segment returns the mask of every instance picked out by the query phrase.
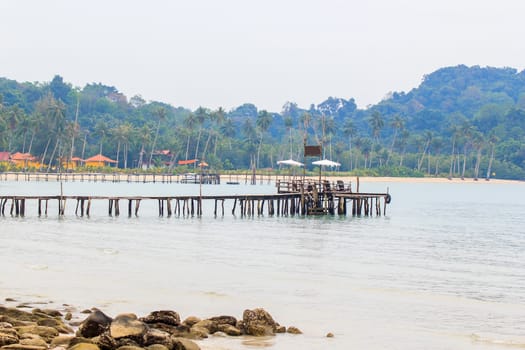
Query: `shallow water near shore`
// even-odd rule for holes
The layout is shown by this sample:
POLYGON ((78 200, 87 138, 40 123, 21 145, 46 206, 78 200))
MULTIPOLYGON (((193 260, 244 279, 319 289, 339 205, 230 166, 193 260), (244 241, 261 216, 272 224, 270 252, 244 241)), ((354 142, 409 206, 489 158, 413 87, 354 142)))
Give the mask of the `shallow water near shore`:
MULTIPOLYGON (((112 316, 122 312, 135 312, 140 316, 157 309, 174 309, 184 317, 195 315, 203 318, 224 314, 240 317, 245 308, 264 307, 281 324, 301 328, 303 335, 281 335, 264 339, 212 337, 199 343, 203 349, 250 349, 262 347, 273 349, 353 349, 502 349, 525 346, 525 200, 525 184, 459 183, 424 183, 375 182, 361 184, 361 192, 383 192, 388 188, 393 197, 386 216, 376 217, 236 217, 231 215, 232 201, 226 201, 224 217, 213 217, 212 203, 205 205, 202 217, 158 217, 154 201, 142 204, 139 217, 108 217, 106 202, 94 203, 91 217, 75 217, 73 203, 67 203, 65 217, 59 219, 52 205, 47 217, 37 218, 36 203, 29 202, 25 218, 0 217, 0 304, 7 297, 25 301, 53 301, 58 304, 69 303, 81 309, 96 306, 112 316), (335 338, 325 338, 327 332, 334 332, 335 338)), ((63 183, 64 195, 162 195, 199 194, 199 185, 170 184, 63 183)), ((53 182, 0 182, 0 194, 55 195, 60 193, 60 184, 53 182)), ((242 193, 275 193, 275 186, 265 183, 254 186, 208 185, 202 187, 203 194, 242 193)))

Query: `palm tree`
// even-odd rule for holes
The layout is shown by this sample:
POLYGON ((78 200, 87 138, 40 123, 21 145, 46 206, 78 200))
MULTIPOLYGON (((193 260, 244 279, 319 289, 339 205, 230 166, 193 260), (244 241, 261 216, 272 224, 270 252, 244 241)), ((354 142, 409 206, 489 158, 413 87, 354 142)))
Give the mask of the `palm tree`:
POLYGON ((490 155, 489 162, 487 170, 486 178, 487 182, 490 178, 492 169, 492 164, 494 159, 495 147, 496 143, 500 140, 498 138, 493 131, 491 131, 488 138, 488 142, 490 146, 490 155))
POLYGON ((475 132, 477 131, 474 126, 473 126, 469 123, 471 122, 465 121, 461 127, 461 133, 463 137, 464 141, 463 146, 463 162, 461 175, 461 179, 464 180, 465 173, 466 169, 466 166, 467 154, 471 145, 472 138, 475 132))
POLYGON ((235 126, 231 118, 227 117, 221 126, 220 128, 220 132, 223 136, 228 138, 229 147, 230 151, 232 149, 231 138, 232 138, 236 135, 236 131, 235 126))
POLYGON ((143 127, 142 128, 138 130, 138 136, 141 143, 141 148, 139 156, 138 165, 139 168, 142 168, 144 159, 145 150, 145 146, 149 141, 151 138, 151 130, 148 125, 143 125, 143 127))
POLYGON ((129 142, 129 138, 131 133, 132 127, 129 123, 121 124, 116 127, 112 129, 111 133, 115 138, 117 142, 117 151, 116 155, 117 167, 119 166, 119 158, 121 146, 122 144, 123 148, 124 168, 127 169, 127 149, 129 142))
POLYGON ((365 160, 364 168, 367 169, 368 166, 370 166, 370 156, 373 148, 373 144, 372 142, 369 138, 365 138, 361 140, 360 144, 360 148, 365 160))
POLYGON ((482 150, 485 143, 485 141, 482 133, 478 131, 475 131, 472 136, 472 144, 474 148, 476 151, 476 161, 474 169, 474 180, 478 180, 480 164, 481 162, 482 150))
POLYGON ((387 159, 384 165, 388 165, 389 161, 390 158, 397 140, 397 136, 399 131, 403 129, 404 129, 405 121, 400 115, 395 115, 393 119, 390 124, 394 130, 392 141, 387 159))
POLYGON ((221 107, 220 107, 212 114, 214 119, 217 130, 215 130, 215 134, 214 151, 213 150, 214 157, 217 153, 217 146, 219 139, 220 134, 221 136, 220 130, 223 124, 225 123, 226 119, 226 114, 225 110, 221 107))
POLYGON ((257 159, 256 166, 259 167, 260 153, 261 148, 263 143, 263 138, 264 134, 269 128, 271 124, 273 119, 272 115, 265 110, 261 110, 258 114, 256 121, 256 125, 259 131, 260 135, 259 148, 258 146, 257 153, 257 159))
POLYGON ((434 175, 438 176, 439 172, 439 165, 440 159, 439 154, 441 150, 444 145, 443 139, 440 137, 434 137, 432 140, 431 147, 434 151, 435 155, 435 170, 434 175))
POLYGON ((398 140, 398 142, 400 150, 400 156, 399 167, 403 166, 404 157, 405 155, 406 149, 410 135, 409 131, 405 129, 403 129, 401 133, 400 137, 398 140))
POLYGON ((311 113, 307 112, 305 112, 301 115, 300 120, 303 126, 303 138, 305 145, 307 140, 308 128, 310 127, 312 119, 312 117, 311 113))
POLYGON ((200 139, 202 134, 202 130, 206 119, 208 119, 209 115, 208 111, 204 108, 200 107, 195 111, 195 115, 194 113, 196 123, 198 126, 198 134, 197 141, 194 159, 198 159, 199 148, 200 144, 200 139))
POLYGON ((428 130, 424 132, 424 136, 421 140, 423 144, 423 148, 421 157, 418 160, 417 166, 417 170, 420 171, 426 154, 429 149, 429 147, 433 137, 433 133, 429 130, 428 130))
POLYGON ((380 144, 380 133, 382 129, 384 126, 384 121, 381 115, 378 111, 374 111, 370 117, 369 120, 370 125, 372 130, 372 134, 375 142, 380 144))
POLYGON ((292 159, 293 157, 293 151, 292 136, 293 120, 291 116, 288 116, 284 118, 284 124, 287 130, 289 135, 289 139, 290 153, 289 158, 292 159))
POLYGON ((348 138, 350 160, 349 165, 349 170, 353 170, 352 157, 352 139, 355 135, 356 134, 356 130, 354 122, 350 119, 346 119, 342 130, 343 134, 348 138))
POLYGON ((256 150, 255 146, 257 137, 257 132, 250 119, 246 119, 243 125, 242 130, 244 137, 243 143, 244 143, 248 152, 250 156, 250 168, 255 168, 255 154, 254 154, 256 150))
POLYGON ((164 107, 161 107, 157 109, 155 113, 157 116, 158 121, 155 136, 152 145, 152 149, 150 155, 148 166, 149 167, 151 167, 153 154, 155 149, 158 136, 160 128, 161 121, 165 120, 166 116, 166 111, 164 107))
POLYGON ((455 124, 453 125, 452 125, 450 129, 452 136, 451 156, 451 160, 449 172, 449 179, 452 179, 453 168, 455 157, 456 149, 455 149, 458 136, 459 136, 460 130, 459 126, 455 124))
POLYGON ((99 138, 100 143, 99 146, 99 154, 103 154, 102 149, 103 151, 103 143, 105 139, 109 132, 109 128, 107 124, 103 120, 99 120, 96 124, 94 128, 94 135, 99 138))
POLYGON ((197 123, 196 117, 194 113, 190 113, 184 120, 184 124, 188 131, 187 133, 187 137, 186 154, 185 159, 188 160, 189 155, 189 151, 190 139, 197 123))

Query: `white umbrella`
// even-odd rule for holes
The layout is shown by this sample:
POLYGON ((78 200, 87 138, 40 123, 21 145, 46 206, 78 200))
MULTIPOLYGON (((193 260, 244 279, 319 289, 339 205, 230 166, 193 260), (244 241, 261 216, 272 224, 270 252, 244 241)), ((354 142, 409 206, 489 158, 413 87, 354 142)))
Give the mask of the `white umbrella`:
POLYGON ((326 166, 332 167, 336 167, 341 166, 341 164, 337 162, 326 159, 321 160, 312 162, 313 165, 326 166))
POLYGON ((286 160, 278 161, 277 164, 281 165, 281 164, 293 166, 304 166, 304 164, 300 162, 296 161, 292 159, 290 159, 286 160))

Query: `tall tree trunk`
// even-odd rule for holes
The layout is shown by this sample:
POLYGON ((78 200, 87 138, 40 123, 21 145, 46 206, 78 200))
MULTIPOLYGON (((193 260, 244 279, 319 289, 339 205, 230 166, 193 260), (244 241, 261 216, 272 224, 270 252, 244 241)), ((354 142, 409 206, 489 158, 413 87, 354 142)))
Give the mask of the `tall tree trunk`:
POLYGON ((160 118, 157 125, 157 127, 156 132, 152 146, 152 148, 149 159, 148 166, 149 167, 151 167, 152 160, 154 149, 155 149, 157 140, 160 127, 160 118))
POLYGON ((206 141, 202 156, 203 160, 207 158, 206 157, 207 151, 212 134, 212 133, 210 130, 208 133, 208 137, 206 141))
POLYGON ((480 164, 481 161, 482 149, 481 147, 478 147, 477 152, 475 168, 474 180, 478 180, 480 164))
POLYGON ((461 179, 464 180, 464 179, 466 168, 467 151, 466 146, 464 151, 463 158, 463 163, 462 168, 461 179))
POLYGON ((198 134, 197 142, 196 147, 194 159, 199 159, 198 157, 198 153, 200 144, 200 140, 202 131, 202 128, 200 128, 198 134))
POLYGON ((87 133, 86 133, 84 138, 82 150, 81 157, 83 160, 85 155, 85 151, 87 140, 87 133))
POLYGON ((492 164, 494 159, 494 150, 495 146, 493 143, 491 146, 491 154, 489 160, 489 162, 487 170, 486 179, 488 181, 490 179, 491 173, 492 164))
POLYGON ((124 155, 124 169, 127 169, 127 165, 128 153, 129 143, 126 141, 123 146, 124 148, 123 153, 124 151, 123 157, 124 155))
POLYGON ((424 160, 424 158, 428 149, 430 142, 429 140, 428 140, 425 145, 423 152, 423 153, 419 159, 418 160, 418 165, 417 170, 420 171, 424 160))
POLYGON ((121 143, 119 140, 117 146, 116 163, 117 161, 116 166, 116 168, 119 168, 119 161, 120 147, 121 143))
POLYGON ((57 149, 59 141, 59 138, 57 138, 55 145, 55 146, 51 155, 50 158, 48 165, 47 171, 49 174, 51 166, 57 149))
POLYGON ((185 160, 188 160, 189 154, 189 148, 190 140, 190 136, 189 134, 187 140, 186 151, 185 160))
POLYGON ((449 173, 449 179, 452 179, 453 170, 455 149, 455 136, 454 136, 452 144, 451 161, 449 173))
POLYGON ((31 137, 30 142, 28 149, 28 153, 30 154, 32 149, 33 140, 34 140, 35 133, 33 132, 31 137))

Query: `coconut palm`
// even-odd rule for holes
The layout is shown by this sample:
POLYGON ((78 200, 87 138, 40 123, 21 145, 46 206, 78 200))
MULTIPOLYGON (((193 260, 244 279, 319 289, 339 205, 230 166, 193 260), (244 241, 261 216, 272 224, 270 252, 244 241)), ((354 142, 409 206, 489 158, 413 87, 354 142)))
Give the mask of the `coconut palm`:
POLYGON ((153 153, 154 153, 160 128, 160 125, 163 120, 165 120, 166 116, 166 111, 164 107, 159 107, 155 112, 156 117, 157 115, 157 126, 154 139, 152 145, 152 147, 148 164, 148 166, 151 166, 152 162, 153 153))
POLYGON ((272 115, 265 110, 261 110, 258 114, 256 121, 256 125, 260 135, 259 145, 257 151, 257 159, 256 166, 259 167, 260 153, 261 148, 263 143, 263 137, 269 128, 271 124, 273 119, 272 115))
POLYGON ((403 118, 399 115, 395 115, 393 119, 390 124, 394 131, 391 145, 390 146, 389 152, 385 165, 388 165, 389 161, 390 158, 397 140, 398 132, 404 128, 405 122, 404 118, 403 118))

